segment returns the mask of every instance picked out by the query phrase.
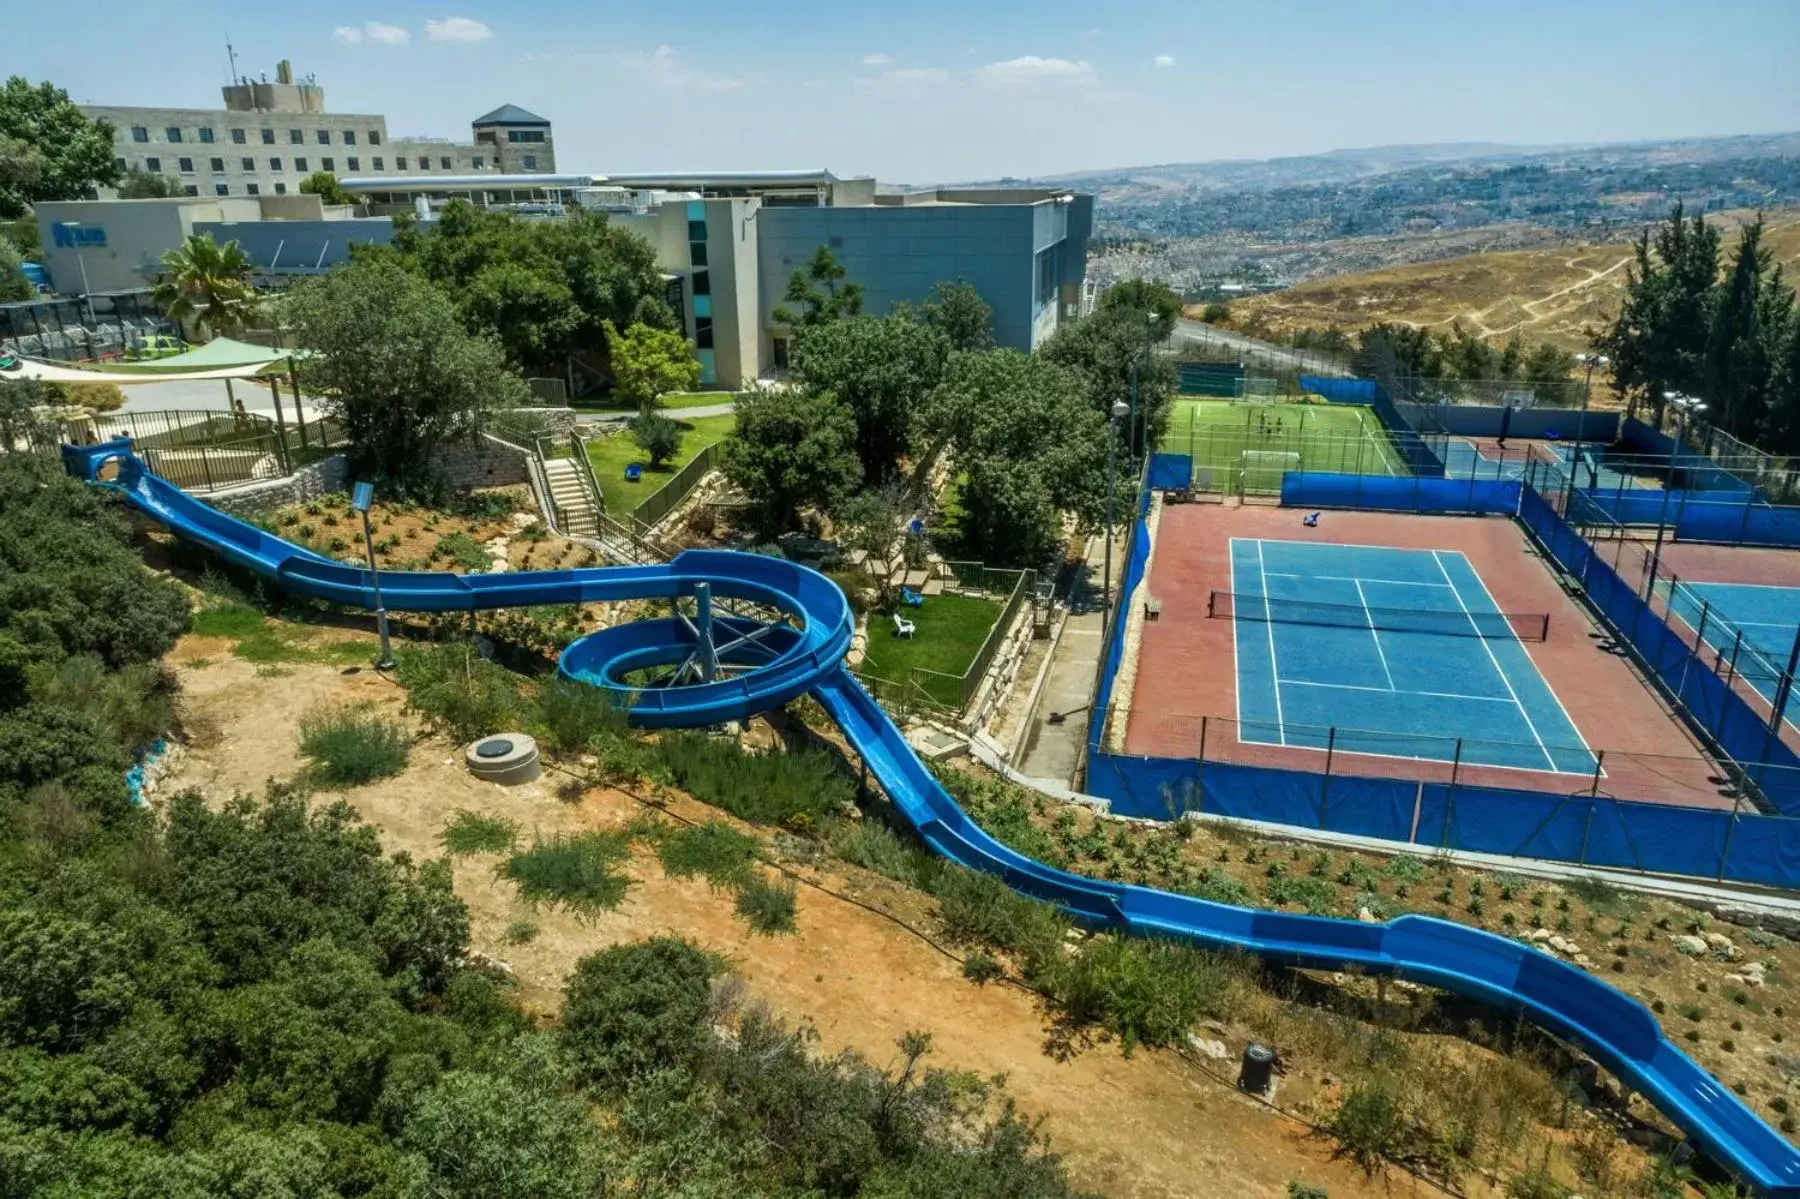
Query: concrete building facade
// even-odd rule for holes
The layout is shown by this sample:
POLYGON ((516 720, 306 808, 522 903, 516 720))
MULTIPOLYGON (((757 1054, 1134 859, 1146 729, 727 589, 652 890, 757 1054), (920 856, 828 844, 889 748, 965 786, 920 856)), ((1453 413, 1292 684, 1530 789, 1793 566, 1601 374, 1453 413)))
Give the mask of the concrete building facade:
POLYGON ((289 62, 282 61, 275 82, 243 80, 223 88, 224 109, 202 109, 124 106, 81 106, 88 116, 106 119, 114 128, 116 162, 121 171, 142 171, 171 178, 191 197, 254 197, 297 193, 299 183, 317 170, 341 176, 418 176, 553 172, 554 146, 550 122, 509 104, 472 122, 470 142, 420 137, 391 137, 383 115, 327 112, 323 88, 309 77, 296 83, 289 62))

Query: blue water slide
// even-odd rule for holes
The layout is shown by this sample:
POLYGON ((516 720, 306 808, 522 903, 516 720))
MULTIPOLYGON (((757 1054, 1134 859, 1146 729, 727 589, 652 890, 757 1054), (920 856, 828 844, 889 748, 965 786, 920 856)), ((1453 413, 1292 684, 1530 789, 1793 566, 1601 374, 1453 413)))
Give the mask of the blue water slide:
MULTIPOLYGON (((1401 977, 1514 1011, 1581 1047, 1660 1110, 1698 1145, 1758 1192, 1783 1199, 1800 1199, 1800 1152, 1670 1041, 1645 1006, 1589 973, 1513 940, 1431 917, 1405 916, 1377 924, 1241 908, 1152 889, 1085 878, 1046 865, 1002 845, 976 825, 915 755, 899 729, 843 666, 854 622, 843 593, 823 575, 780 559, 722 551, 687 551, 664 565, 462 576, 448 573, 383 572, 382 599, 393 610, 440 612, 565 603, 691 597, 703 586, 714 596, 756 606, 717 617, 711 631, 721 661, 737 669, 689 686, 635 690, 625 678, 632 671, 683 662, 700 646, 695 625, 679 616, 637 622, 585 636, 565 650, 561 669, 571 677, 633 697, 633 720, 651 726, 707 725, 750 716, 809 692, 822 704, 907 821, 934 851, 964 867, 995 875, 1022 894, 1058 905, 1086 925, 1178 940, 1207 949, 1248 952, 1285 965, 1401 977)), ((95 446, 64 446, 64 464, 72 474, 110 488, 171 531, 295 592, 351 606, 374 607, 373 581, 366 570, 337 563, 210 507, 148 472, 124 439, 95 446)))

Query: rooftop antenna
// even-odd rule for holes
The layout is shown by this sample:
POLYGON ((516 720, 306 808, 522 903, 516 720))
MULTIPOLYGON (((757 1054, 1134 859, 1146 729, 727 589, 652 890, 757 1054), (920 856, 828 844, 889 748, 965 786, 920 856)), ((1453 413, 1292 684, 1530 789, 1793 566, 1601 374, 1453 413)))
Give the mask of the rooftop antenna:
POLYGON ((235 52, 228 35, 227 44, 228 59, 230 63, 231 81, 234 86, 241 82, 235 64, 235 52))

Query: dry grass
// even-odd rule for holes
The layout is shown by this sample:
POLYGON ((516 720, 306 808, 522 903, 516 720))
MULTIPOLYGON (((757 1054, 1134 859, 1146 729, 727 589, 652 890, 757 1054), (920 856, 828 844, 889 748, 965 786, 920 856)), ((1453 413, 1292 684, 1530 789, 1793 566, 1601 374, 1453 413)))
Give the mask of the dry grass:
MULTIPOLYGON (((1438 328, 1459 320, 1466 329, 1500 340, 1516 332, 1528 340, 1550 341, 1575 352, 1586 348, 1585 328, 1603 324, 1617 309, 1633 247, 1630 240, 1597 244, 1472 255, 1326 278, 1232 304, 1233 326, 1279 338, 1301 328, 1332 326, 1352 331, 1383 320, 1438 328)), ((1765 242, 1790 275, 1800 269, 1800 217, 1779 213, 1768 221, 1765 242)), ((1735 228, 1748 214, 1721 215, 1727 247, 1735 237, 1735 228)))

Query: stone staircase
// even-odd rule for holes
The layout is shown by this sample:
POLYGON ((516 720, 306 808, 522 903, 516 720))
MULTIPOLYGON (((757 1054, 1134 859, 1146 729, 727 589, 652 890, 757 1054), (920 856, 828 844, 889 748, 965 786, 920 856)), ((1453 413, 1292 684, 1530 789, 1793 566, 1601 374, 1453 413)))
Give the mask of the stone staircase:
POLYGON ((550 458, 543 461, 544 473, 559 530, 566 535, 596 539, 600 532, 600 507, 582 463, 572 458, 550 458))

